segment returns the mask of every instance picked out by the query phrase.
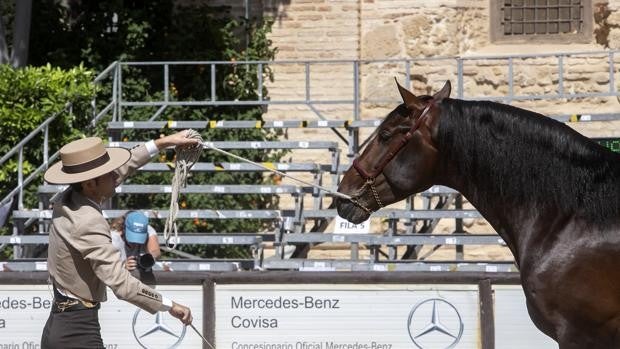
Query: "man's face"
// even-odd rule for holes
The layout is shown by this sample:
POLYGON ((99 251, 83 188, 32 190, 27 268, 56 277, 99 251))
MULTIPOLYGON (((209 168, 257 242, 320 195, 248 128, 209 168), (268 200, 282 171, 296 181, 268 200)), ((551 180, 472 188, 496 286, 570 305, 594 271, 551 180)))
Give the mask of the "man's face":
POLYGON ((115 172, 110 172, 96 178, 95 180, 97 188, 97 191, 101 197, 102 201, 113 196, 115 192, 115 187, 116 187, 115 183, 118 176, 115 172))

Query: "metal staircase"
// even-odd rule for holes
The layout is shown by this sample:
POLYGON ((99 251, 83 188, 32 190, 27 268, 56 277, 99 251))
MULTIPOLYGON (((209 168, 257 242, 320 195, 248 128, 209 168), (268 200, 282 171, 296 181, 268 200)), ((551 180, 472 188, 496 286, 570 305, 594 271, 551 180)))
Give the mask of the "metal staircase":
MULTIPOLYGON (((178 244, 233 245, 245 246, 251 250, 252 259, 235 261, 201 260, 194 259, 162 261, 154 268, 162 270, 200 270, 227 271, 243 269, 343 270, 482 271, 517 271, 511 261, 465 261, 462 257, 463 245, 502 245, 503 241, 495 234, 468 234, 459 224, 463 219, 480 218, 480 213, 471 209, 463 209, 459 202, 460 195, 450 188, 434 187, 418 196, 418 208, 413 197, 408 199, 403 208, 387 208, 374 213, 372 218, 386 223, 387 229, 378 233, 350 235, 311 230, 310 225, 333 220, 337 212, 328 208, 332 198, 310 187, 296 184, 271 185, 189 184, 182 192, 215 195, 255 194, 288 197, 289 207, 270 210, 179 210, 178 219, 261 219, 273 221, 278 228, 274 231, 215 234, 180 234, 178 244), (316 244, 346 245, 351 251, 346 258, 328 259, 290 258, 289 249, 316 244), (454 246, 456 255, 453 260, 437 262, 420 259, 415 246, 454 246), (458 228, 453 235, 433 234, 434 226, 443 219, 455 220, 458 228), (398 257, 398 247, 408 248, 410 259, 403 260, 398 257), (265 247, 274 248, 275 255, 264 259, 265 247), (361 245, 370 251, 368 259, 359 255, 361 245)), ((360 66, 378 62, 344 61, 354 67, 352 76, 353 98, 345 100, 312 99, 310 69, 315 64, 327 64, 331 62, 299 62, 305 69, 306 98, 285 101, 264 99, 261 94, 255 101, 218 100, 216 86, 211 85, 211 98, 204 101, 181 101, 172 99, 168 90, 171 69, 178 65, 203 65, 214 77, 219 66, 232 64, 228 62, 114 62, 96 78, 95 83, 111 85, 112 96, 102 109, 93 111, 92 125, 105 123, 111 146, 133 147, 140 139, 121 140, 120 136, 125 130, 152 131, 164 129, 217 129, 262 128, 295 130, 324 129, 333 139, 298 141, 282 141, 212 142, 215 147, 226 149, 288 149, 296 152, 310 150, 330 154, 314 161, 267 163, 273 169, 309 176, 315 184, 322 185, 327 181, 334 190, 342 173, 347 169, 352 158, 366 142, 360 138, 360 130, 376 128, 381 120, 361 120, 360 105, 371 101, 362 99, 359 88, 360 66), (272 105, 276 104, 301 105, 316 113, 317 120, 239 121, 208 120, 202 121, 158 121, 170 108, 181 106, 219 106, 272 105), (144 66, 162 69, 163 88, 161 101, 125 101, 122 97, 124 68, 144 66), (315 105, 349 103, 353 106, 354 114, 345 120, 325 119, 315 105), (126 108, 155 107, 148 121, 124 120, 126 108)), ((15 156, 19 162, 17 187, 2 197, 0 207, 12 207, 13 235, 0 237, 0 248, 14 247, 15 260, 0 262, 0 270, 45 270, 44 260, 23 259, 22 246, 45 244, 51 215, 49 200, 65 188, 34 181, 58 156, 57 149, 48 149, 48 129, 58 115, 53 115, 0 159, 0 166, 15 156), (32 174, 24 178, 22 164, 23 150, 34 137, 43 137, 43 161, 32 174), (24 207, 23 190, 36 185, 39 202, 38 207, 24 207), (35 234, 25 232, 35 230, 35 234)), ((456 67, 457 97, 468 99, 490 99, 508 102, 515 100, 620 97, 615 81, 619 51, 577 53, 577 55, 609 56, 609 88, 604 91, 567 93, 561 78, 557 92, 542 96, 517 95, 514 86, 513 64, 516 60, 541 57, 557 59, 560 78, 564 72, 563 60, 571 54, 508 57, 442 58, 456 67), (463 70, 474 60, 503 60, 507 61, 509 94, 498 97, 465 95, 463 70)), ((255 166, 239 162, 198 162, 191 171, 200 172, 236 172, 265 171, 255 166)), ((124 184, 117 188, 117 195, 170 194, 171 186, 163 183, 159 185, 124 184)), ((552 115, 555 120, 566 122, 596 122, 620 119, 620 112, 584 115, 552 115)), ((403 64, 405 77, 411 76, 411 69, 424 59, 386 61, 385 64, 403 64)), ((162 173, 171 171, 167 164, 152 162, 141 168, 141 172, 162 173)), ((167 210, 155 210, 144 207, 143 211, 154 219, 166 219, 167 210)), ((620 140, 610 137, 597 140, 616 151, 620 150, 620 140)), ((106 218, 121 216, 126 210, 120 206, 103 211, 106 218)), ((235 64, 256 64, 260 73, 264 65, 290 64, 292 62, 239 62, 235 64)), ((61 113, 70 113, 72 105, 68 104, 61 113)), ((264 84, 260 79, 258 88, 261 92, 264 84)))

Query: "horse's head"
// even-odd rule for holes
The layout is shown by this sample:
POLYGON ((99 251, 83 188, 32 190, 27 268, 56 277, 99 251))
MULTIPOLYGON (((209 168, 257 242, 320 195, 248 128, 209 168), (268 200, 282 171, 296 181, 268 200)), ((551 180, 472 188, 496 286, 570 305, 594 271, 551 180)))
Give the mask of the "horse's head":
POLYGON ((404 102, 392 111, 377 129, 374 137, 368 144, 362 154, 355 159, 352 166, 345 173, 337 191, 352 196, 351 200, 337 198, 338 215, 354 223, 360 223, 367 219, 371 213, 386 205, 399 201, 414 193, 422 191, 431 186, 439 152, 435 144, 439 121, 439 102, 450 95, 451 87, 447 80, 444 87, 433 96, 416 96, 396 82, 404 102))

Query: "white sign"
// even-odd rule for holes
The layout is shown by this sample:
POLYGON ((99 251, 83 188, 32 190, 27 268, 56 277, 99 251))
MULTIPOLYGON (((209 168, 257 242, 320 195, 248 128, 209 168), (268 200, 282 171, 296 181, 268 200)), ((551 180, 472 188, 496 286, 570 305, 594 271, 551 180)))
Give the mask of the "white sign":
POLYGON ((513 285, 494 285, 495 303, 494 315, 495 323, 495 343, 497 349, 520 349, 525 348, 548 349, 558 349, 558 344, 535 327, 528 314, 523 290, 521 286, 513 285))
POLYGON ((217 348, 243 349, 252 348, 334 349, 339 348, 372 349, 431 348, 478 348, 479 330, 478 292, 476 286, 458 285, 374 285, 278 284, 274 285, 216 285, 215 300, 215 335, 217 348))
MULTIPOLYGON (((185 328, 177 319, 172 317, 166 311, 152 315, 124 301, 118 300, 110 290, 108 290, 108 301, 102 304, 99 314, 102 337, 106 348, 129 349, 141 348, 154 349, 172 348, 176 345, 182 348, 202 348, 202 339, 189 327, 185 328)), ((51 286, 45 285, 0 285, 0 348, 23 349, 40 349, 41 334, 50 312, 53 296, 51 286)), ((181 286, 161 285, 156 289, 169 298, 191 308, 194 320, 193 324, 197 329, 202 330, 202 286, 181 286)))
POLYGON ((370 230, 370 218, 363 222, 358 224, 354 224, 339 216, 336 216, 335 223, 334 234, 368 234, 370 230))

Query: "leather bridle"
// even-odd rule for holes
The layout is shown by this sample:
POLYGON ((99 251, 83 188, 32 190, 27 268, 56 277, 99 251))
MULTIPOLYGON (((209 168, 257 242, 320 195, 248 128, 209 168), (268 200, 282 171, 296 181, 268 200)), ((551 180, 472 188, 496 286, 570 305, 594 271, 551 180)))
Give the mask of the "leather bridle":
POLYGON ((359 200, 364 192, 365 188, 369 187, 374 198, 380 209, 384 206, 375 187, 375 180, 378 175, 382 173, 384 169, 387 165, 396 155, 410 140, 426 118, 435 103, 434 99, 431 99, 426 106, 416 121, 408 131, 402 135, 398 142, 391 142, 390 146, 386 155, 381 162, 374 166, 372 170, 369 171, 361 167, 358 156, 353 162, 352 166, 356 169, 359 174, 365 181, 363 185, 358 190, 351 198, 350 201, 368 214, 373 212, 359 200))

